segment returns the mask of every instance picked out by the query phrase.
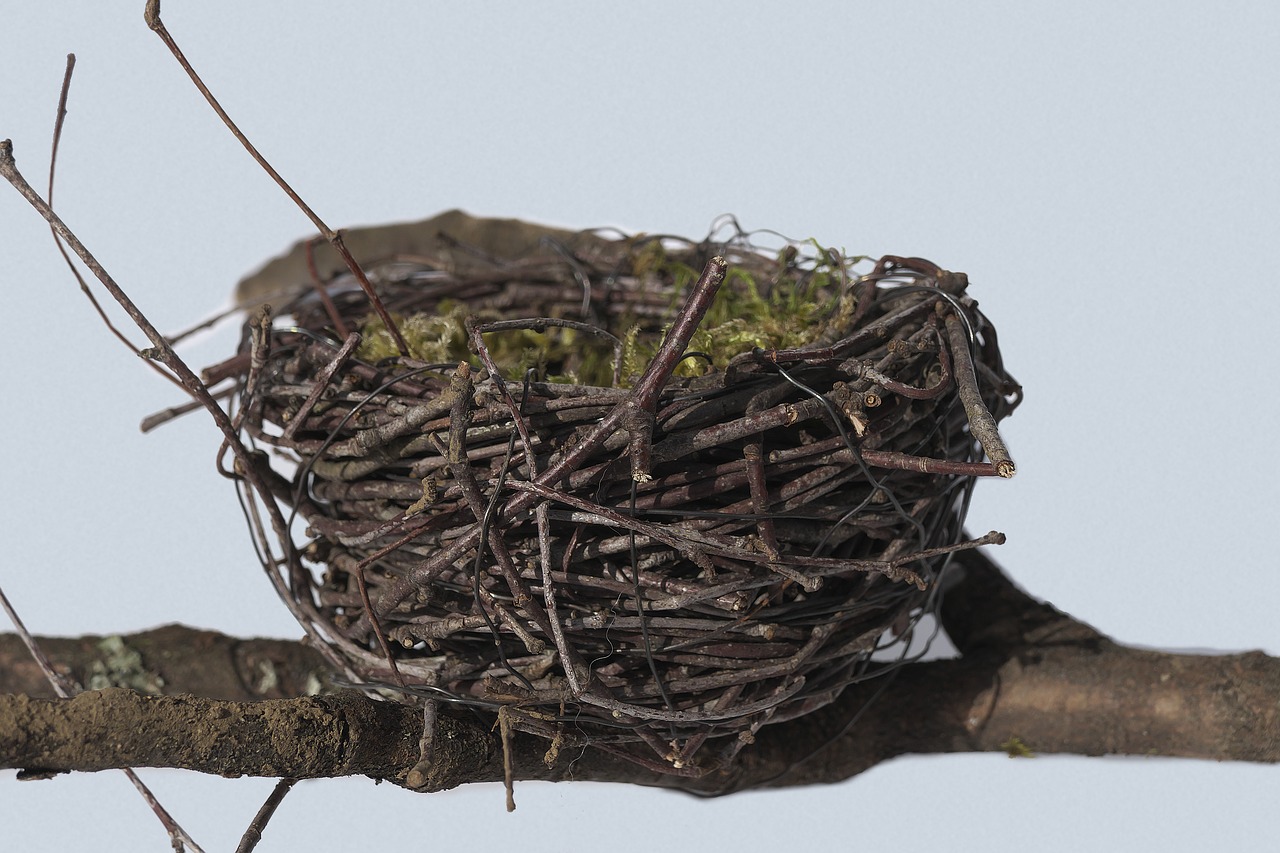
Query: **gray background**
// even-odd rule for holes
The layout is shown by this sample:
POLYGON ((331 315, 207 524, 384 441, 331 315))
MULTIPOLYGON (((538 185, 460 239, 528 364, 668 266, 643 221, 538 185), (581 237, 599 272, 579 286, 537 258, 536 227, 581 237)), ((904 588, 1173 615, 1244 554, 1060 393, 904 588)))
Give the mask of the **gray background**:
MULTIPOLYGON (((995 555, 1024 587, 1123 640, 1157 647, 1280 652, 1278 559, 1273 545, 1277 492, 1274 302, 1280 6, 1273 3, 424 4, 227 3, 166 3, 166 23, 208 83, 276 166, 333 226, 420 218, 448 207, 550 222, 702 235, 716 214, 868 254, 916 254, 968 273, 1028 399, 1004 428, 1021 473, 979 487, 969 526, 1010 536, 995 555)), ((679 795, 602 785, 519 785, 514 816, 491 785, 424 798, 359 779, 301 784, 285 802, 260 849, 331 849, 386 844, 475 849, 752 850, 839 845, 842 849, 1131 850, 1271 849, 1278 776, 1275 768, 1152 759, 1007 758, 993 755, 901 759, 842 785, 699 802, 679 795)), ((9 188, 0 187, 0 308, 6 321, 0 433, 7 458, 0 581, 36 633, 123 632, 175 621, 246 635, 299 636, 254 563, 230 486, 213 471, 216 431, 199 415, 142 437, 139 418, 180 398, 106 334, 67 274, 42 223, 9 188)), ((55 198, 64 217, 163 330, 176 330, 224 304, 235 280, 309 231, 307 223, 229 137, 142 19, 142 3, 9 3, 0 62, 0 137, 13 137, 19 166, 41 184, 65 52, 79 55, 55 198)), ((0 820, 8 849, 167 849, 160 828, 119 773, 20 784, 0 775, 0 820)), ((143 775, 209 851, 230 849, 272 784, 153 771, 143 775)), ((230 353, 233 329, 185 350, 196 367, 230 353)))

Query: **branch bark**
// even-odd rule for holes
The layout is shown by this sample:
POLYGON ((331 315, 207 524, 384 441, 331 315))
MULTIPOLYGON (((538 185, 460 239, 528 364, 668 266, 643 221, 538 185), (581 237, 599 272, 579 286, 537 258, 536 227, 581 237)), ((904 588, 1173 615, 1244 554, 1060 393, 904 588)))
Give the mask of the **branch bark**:
MULTIPOLYGON (((978 552, 965 552, 959 559, 960 580, 948 594, 939 615, 962 655, 955 659, 917 663, 847 690, 835 704, 797 720, 765 728, 731 768, 693 780, 658 775, 594 749, 567 748, 548 766, 546 740, 516 733, 510 745, 516 780, 589 780, 678 787, 704 794, 845 780, 893 757, 910 753, 985 752, 1156 755, 1275 763, 1280 760, 1280 661, 1258 652, 1218 656, 1171 654, 1127 647, 1020 591, 978 552)), ((0 637, 0 688, 12 695, 0 696, 0 766, 42 772, 141 766, 178 767, 216 774, 310 778, 360 774, 401 784, 417 761, 423 716, 414 709, 347 691, 310 697, 324 668, 319 655, 302 644, 263 640, 243 641, 208 632, 171 626, 121 639, 147 663, 143 671, 168 695, 154 697, 118 687, 87 692, 70 700, 51 699, 35 680, 14 637, 0 637)), ((439 716, 432 769, 423 791, 504 778, 499 734, 471 719, 439 716)), ((49 654, 79 680, 104 669, 101 639, 41 640, 49 654)))

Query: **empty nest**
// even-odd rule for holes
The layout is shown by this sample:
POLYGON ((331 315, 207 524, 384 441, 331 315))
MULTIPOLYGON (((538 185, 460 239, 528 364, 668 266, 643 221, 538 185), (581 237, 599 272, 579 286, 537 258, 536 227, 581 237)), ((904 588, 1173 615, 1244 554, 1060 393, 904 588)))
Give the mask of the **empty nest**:
POLYGON ((392 689, 403 701, 494 718, 550 741, 588 743, 662 772, 693 775, 727 765, 761 726, 805 714, 834 700, 846 686, 892 667, 875 651, 905 646, 904 635, 931 606, 949 552, 998 539, 966 540, 962 525, 974 476, 1014 473, 994 425, 1016 405, 1021 389, 1003 369, 993 328, 966 293, 967 278, 917 258, 884 257, 874 264, 810 243, 783 242, 767 251, 735 227, 701 241, 551 229, 508 220, 479 220, 454 211, 423 223, 347 234, 409 352, 371 311, 370 301, 327 246, 298 248, 240 285, 247 308, 271 296, 278 308, 249 318, 240 355, 207 373, 238 382, 243 435, 271 452, 275 493, 307 524, 283 588, 296 615, 336 651, 352 680, 392 689))

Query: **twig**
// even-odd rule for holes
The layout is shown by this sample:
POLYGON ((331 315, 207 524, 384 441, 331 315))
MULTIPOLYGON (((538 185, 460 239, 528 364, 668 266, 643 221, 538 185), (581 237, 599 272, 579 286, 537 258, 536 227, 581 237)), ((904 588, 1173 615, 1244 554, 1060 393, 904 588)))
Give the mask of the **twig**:
MULTIPOLYGON (((205 385, 177 354, 172 347, 81 241, 31 187, 16 167, 10 139, 0 140, 0 173, 54 228, 55 233, 65 240, 154 346, 138 354, 160 361, 177 376, 185 390, 203 405, 227 440, 236 458, 241 473, 262 500, 271 520, 273 530, 292 561, 298 560, 283 516, 272 493, 263 479, 248 449, 241 440, 227 413, 219 406, 205 385)), ((273 573, 272 577, 283 600, 303 628, 320 649, 329 648, 300 606, 278 581, 278 575, 273 573)))
POLYGON ((282 436, 285 442, 293 442, 297 431, 329 385, 333 377, 352 355, 361 340, 360 334, 353 332, 347 335, 342 346, 337 353, 317 374, 313 389, 284 430, 282 436))
MULTIPOLYGON (((53 202, 56 164, 64 120, 67 112, 66 107, 70 85, 75 64, 75 54, 68 54, 66 68, 60 93, 51 146, 48 185, 46 196, 50 207, 53 202)), ((137 355, 138 349, 114 324, 91 290, 68 254, 56 230, 50 225, 51 231, 57 248, 83 293, 110 333, 133 353, 137 355)), ((148 367, 179 387, 182 387, 180 382, 154 362, 148 362, 148 367)))
POLYGON ((277 783, 272 792, 255 815, 236 849, 236 853, 251 853, 260 841, 267 824, 286 795, 299 780, 295 778, 282 778, 277 783))
POLYGON ((59 697, 68 698, 76 692, 56 670, 26 627, 4 592, 0 586, 0 606, 13 624, 17 633, 27 650, 59 697))
MULTIPOLYGON (((147 416, 141 420, 139 428, 142 433, 147 433, 166 423, 191 412, 202 409, 203 404, 195 400, 190 400, 185 403, 167 408, 147 416)), ((235 388, 227 387, 211 393, 215 400, 221 400, 231 396, 235 393, 235 388)))
POLYGON ((643 375, 634 387, 632 398, 624 406, 623 425, 630 435, 629 453, 631 460, 633 481, 644 482, 652 478, 650 456, 657 398, 667 382, 706 313, 710 308, 727 272, 727 263, 723 257, 716 256, 710 259, 684 305, 643 375))
POLYGON ((422 789, 428 784, 435 759, 434 741, 437 723, 438 702, 433 699, 426 699, 423 703, 423 726, 419 744, 419 760, 409 771, 405 778, 405 784, 412 789, 422 789))
POLYGON ((192 67, 160 19, 160 0, 148 0, 144 13, 147 24, 162 40, 204 97, 233 135, 256 161, 303 212, 327 241, 335 248, 359 283, 377 314, 384 324, 402 356, 409 356, 409 348, 363 270, 348 251, 339 232, 332 230, 302 199, 258 151, 232 120, 192 67))
MULTIPOLYGON (((24 623, 0 587, 0 606, 13 624, 17 634, 55 692, 60 698, 67 699, 80 691, 58 673, 35 639, 29 632, 24 623)), ((180 844, 184 844, 196 853, 203 853, 202 849, 186 832, 163 806, 132 768, 120 768, 157 817, 175 843, 175 849, 180 849, 180 844)))
POLYGON ((970 351, 970 342, 959 316, 954 313, 948 313, 945 320, 951 350, 958 393, 969 420, 971 433, 980 443, 1000 477, 1011 478, 1016 472, 1016 468, 999 433, 994 419, 982 400, 970 351))

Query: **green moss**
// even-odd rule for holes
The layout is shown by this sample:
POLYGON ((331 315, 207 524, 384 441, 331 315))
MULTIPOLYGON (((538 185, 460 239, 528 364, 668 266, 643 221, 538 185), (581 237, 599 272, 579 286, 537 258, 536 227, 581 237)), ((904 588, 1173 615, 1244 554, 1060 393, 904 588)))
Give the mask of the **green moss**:
POLYGON ((1030 758, 1035 757, 1035 753, 1018 736, 1012 736, 1007 740, 999 747, 1011 758, 1030 758))
MULTIPOLYGON (((468 312, 464 303, 448 299, 440 301, 435 314, 392 315, 392 320, 400 330, 413 358, 429 363, 455 363, 469 356, 465 323, 468 312)), ((376 362, 399 355, 396 343, 381 320, 372 313, 361 326, 362 341, 357 351, 357 357, 365 361, 376 362)))
MULTIPOLYGON (((716 369, 723 369, 732 357, 757 347, 764 349, 789 349, 811 343, 851 317, 854 305, 852 297, 842 294, 840 274, 846 261, 814 243, 819 260, 813 268, 801 269, 793 265, 797 252, 791 245, 779 252, 779 274, 765 296, 752 273, 742 267, 730 267, 714 302, 690 342, 689 349, 707 354, 716 369)), ((650 257, 646 262, 674 281, 685 282, 675 290, 681 303, 686 298, 690 284, 697 279, 699 273, 679 260, 655 261, 650 257)), ((627 341, 637 349, 630 361, 646 363, 656 352, 667 329, 651 340, 627 341)), ((674 375, 689 377, 706 372, 706 362, 688 359, 679 364, 674 375)), ((633 375, 632 365, 624 359, 624 377, 633 375)))
MULTIPOLYGON (((552 327, 543 334, 526 328, 484 334, 486 345, 495 362, 508 378, 521 376, 530 369, 546 381, 607 386, 612 384, 614 351, 606 342, 570 329, 552 327)), ((468 306, 454 300, 441 300, 435 314, 391 315, 407 345, 410 357, 426 363, 453 364, 465 360, 478 370, 482 363, 470 350, 466 325, 468 306)), ((361 326, 362 343, 357 350, 357 357, 365 361, 376 362, 399 356, 396 344, 380 319, 371 314, 361 326)), ((481 320, 498 319, 495 315, 481 320)))
MULTIPOLYGON (((788 245, 780 253, 771 281, 762 286, 751 272, 740 266, 730 266, 719 292, 691 341, 688 349, 707 354, 714 369, 723 369, 732 357, 755 348, 785 350, 814 342, 848 321, 854 306, 852 297, 842 293, 846 268, 861 259, 847 259, 814 243, 815 253, 803 267, 796 264, 797 248, 788 245)), ((525 328, 485 334, 485 342, 495 362, 508 378, 519 377, 532 368, 545 381, 612 386, 616 354, 609 341, 572 330, 552 327, 542 334, 525 328)), ((441 300, 434 314, 393 315, 413 358, 428 363, 454 363, 465 359, 478 368, 481 363, 469 349, 465 324, 470 309, 456 300, 441 300)), ((679 256, 673 257, 658 240, 641 242, 629 258, 631 273, 646 287, 672 293, 671 315, 679 309, 700 273, 679 256)), ((625 317, 613 331, 622 338, 621 383, 628 386, 643 373, 670 328, 648 329, 625 317)), ((394 341, 376 315, 371 315, 360 328, 364 339, 356 354, 363 360, 374 362, 398 356, 394 341)), ((706 359, 686 359, 676 368, 675 375, 689 378, 707 372, 706 359)))

